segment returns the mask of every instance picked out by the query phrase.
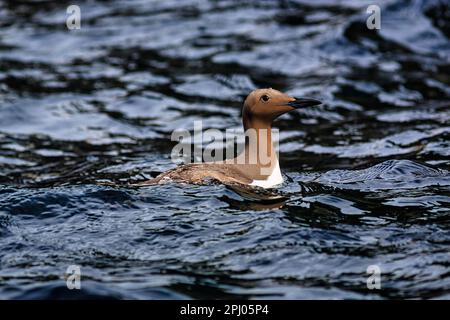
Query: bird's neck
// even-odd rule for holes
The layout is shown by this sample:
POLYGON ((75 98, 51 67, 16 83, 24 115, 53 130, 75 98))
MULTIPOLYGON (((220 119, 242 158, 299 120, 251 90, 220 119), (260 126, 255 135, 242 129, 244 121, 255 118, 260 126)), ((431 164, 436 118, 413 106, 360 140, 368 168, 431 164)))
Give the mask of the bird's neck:
POLYGON ((243 124, 245 132, 245 147, 243 152, 238 157, 240 160, 245 159, 245 164, 249 164, 251 166, 256 166, 262 169, 261 172, 263 176, 268 176, 272 173, 274 169, 278 168, 278 158, 273 144, 271 122, 250 117, 244 113, 243 118, 243 124))

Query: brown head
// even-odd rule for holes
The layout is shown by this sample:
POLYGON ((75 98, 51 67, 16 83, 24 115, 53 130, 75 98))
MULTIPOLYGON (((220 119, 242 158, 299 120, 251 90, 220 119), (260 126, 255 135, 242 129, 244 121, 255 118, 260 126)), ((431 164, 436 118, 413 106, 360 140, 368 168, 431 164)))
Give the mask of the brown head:
POLYGON ((258 89, 251 92, 247 97, 244 103, 243 110, 243 120, 245 129, 252 128, 266 128, 271 127, 272 121, 283 114, 296 109, 321 104, 318 100, 306 98, 296 98, 271 88, 265 89, 258 89))

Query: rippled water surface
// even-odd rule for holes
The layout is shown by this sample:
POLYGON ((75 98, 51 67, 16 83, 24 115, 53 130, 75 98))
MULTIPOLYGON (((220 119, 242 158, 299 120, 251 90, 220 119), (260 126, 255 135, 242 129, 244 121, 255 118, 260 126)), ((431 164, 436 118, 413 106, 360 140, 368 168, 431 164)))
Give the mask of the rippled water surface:
POLYGON ((450 298, 450 24, 450 8, 447 1, 379 1, 383 20, 378 33, 365 27, 367 1, 171 1, 76 1, 82 10, 81 30, 66 30, 66 8, 72 1, 25 1, 7 0, 0 2, 0 298, 204 298, 339 298, 364 299, 397 298, 450 298), (195 120, 203 120, 204 128, 240 128, 240 107, 249 90, 270 86, 293 95, 316 97, 325 102, 321 107, 304 109, 282 116, 275 125, 281 130, 280 163, 287 180, 278 191, 284 198, 261 201, 220 185, 196 186, 170 184, 133 189, 126 184, 144 180, 175 166, 170 159, 172 130, 192 127, 195 120), (64 275, 69 264, 82 267, 82 291, 67 290, 64 275), (381 290, 367 290, 367 269, 371 264, 381 267, 381 290))

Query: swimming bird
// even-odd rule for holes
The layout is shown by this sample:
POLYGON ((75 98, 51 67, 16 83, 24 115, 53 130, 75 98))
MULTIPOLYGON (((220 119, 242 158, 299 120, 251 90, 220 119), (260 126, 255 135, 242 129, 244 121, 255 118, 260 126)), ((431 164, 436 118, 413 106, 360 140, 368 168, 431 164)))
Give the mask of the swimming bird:
POLYGON ((213 162, 186 164, 162 173, 155 178, 145 182, 144 184, 159 184, 171 181, 176 182, 196 184, 205 184, 212 180, 228 185, 240 185, 255 186, 263 188, 272 188, 280 185, 283 181, 278 159, 272 140, 272 122, 281 115, 296 109, 321 104, 318 100, 307 98, 295 98, 271 88, 253 90, 244 101, 242 112, 243 125, 247 138, 244 150, 236 158, 213 162))

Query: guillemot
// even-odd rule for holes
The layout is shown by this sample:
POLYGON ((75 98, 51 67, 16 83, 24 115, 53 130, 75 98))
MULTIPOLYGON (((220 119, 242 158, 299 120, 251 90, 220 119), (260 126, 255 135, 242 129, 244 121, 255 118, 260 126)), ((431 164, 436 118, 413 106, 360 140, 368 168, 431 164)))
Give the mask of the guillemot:
POLYGON ((186 164, 162 173, 155 178, 148 180, 143 184, 156 184, 165 183, 170 181, 195 184, 204 184, 211 179, 227 185, 239 184, 264 188, 272 188, 281 184, 283 180, 277 155, 274 148, 272 138, 272 122, 281 115, 298 108, 314 106, 322 103, 318 100, 307 98, 295 98, 271 88, 253 90, 244 101, 242 112, 243 126, 246 133, 251 132, 255 138, 246 140, 244 151, 235 158, 222 161, 186 164), (267 156, 261 158, 259 155, 267 156))

